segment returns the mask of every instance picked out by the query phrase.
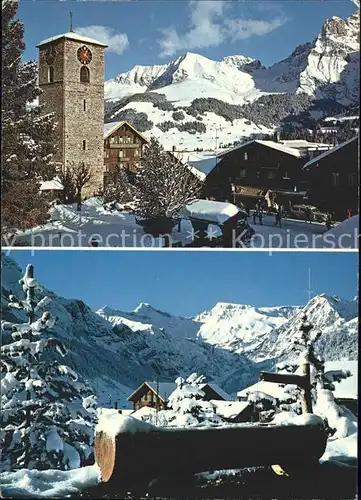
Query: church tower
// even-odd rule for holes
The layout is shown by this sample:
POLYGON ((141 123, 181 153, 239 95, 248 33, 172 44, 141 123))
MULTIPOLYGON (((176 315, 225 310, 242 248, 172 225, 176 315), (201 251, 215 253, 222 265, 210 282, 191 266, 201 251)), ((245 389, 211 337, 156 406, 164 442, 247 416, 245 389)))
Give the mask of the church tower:
POLYGON ((38 45, 39 51, 39 85, 42 90, 39 100, 39 104, 44 106, 44 113, 54 113, 57 126, 55 134, 55 138, 58 151, 55 160, 65 169, 73 164, 83 163, 91 167, 92 179, 84 188, 84 194, 88 195, 103 188, 104 164, 104 54, 106 45, 93 39, 82 36, 71 31, 45 40, 38 45))

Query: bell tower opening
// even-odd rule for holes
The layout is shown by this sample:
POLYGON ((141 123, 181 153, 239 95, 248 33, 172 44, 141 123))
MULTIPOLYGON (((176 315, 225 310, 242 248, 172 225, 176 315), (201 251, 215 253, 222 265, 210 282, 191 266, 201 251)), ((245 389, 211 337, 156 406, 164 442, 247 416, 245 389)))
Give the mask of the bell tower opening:
POLYGON ((54 68, 53 66, 49 66, 48 73, 48 82, 50 83, 54 82, 54 68))
POLYGON ((84 66, 83 65, 80 69, 80 82, 85 83, 90 83, 90 72, 88 67, 84 66))

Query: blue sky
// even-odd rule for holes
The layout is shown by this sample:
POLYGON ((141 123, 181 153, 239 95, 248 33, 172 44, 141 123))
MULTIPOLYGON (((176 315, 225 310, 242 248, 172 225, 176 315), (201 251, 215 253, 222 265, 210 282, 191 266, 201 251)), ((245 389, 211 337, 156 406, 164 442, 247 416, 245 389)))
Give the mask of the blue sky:
POLYGON ((324 20, 335 15, 345 18, 354 12, 357 7, 349 0, 291 0, 287 1, 257 0, 232 0, 226 1, 184 0, 76 1, 20 0, 19 17, 24 22, 26 49, 24 56, 25 60, 37 58, 36 45, 42 40, 69 30, 69 11, 73 11, 74 29, 109 43, 105 61, 105 74, 106 80, 137 65, 163 64, 189 51, 199 53, 212 59, 218 60, 227 55, 240 54, 260 59, 263 64, 270 65, 288 56, 297 45, 310 41, 319 33, 324 20))
POLYGON ((35 264, 35 275, 43 285, 64 297, 81 299, 94 309, 107 305, 125 311, 133 310, 140 302, 150 303, 154 307, 173 314, 191 316, 210 308, 217 302, 229 302, 259 306, 288 305, 302 305, 308 300, 308 269, 311 268, 311 287, 313 294, 325 293, 352 300, 357 293, 358 253, 322 252, 263 252, 234 251, 230 252, 216 251, 97 251, 37 251, 19 250, 10 254, 24 270, 27 263, 35 264))

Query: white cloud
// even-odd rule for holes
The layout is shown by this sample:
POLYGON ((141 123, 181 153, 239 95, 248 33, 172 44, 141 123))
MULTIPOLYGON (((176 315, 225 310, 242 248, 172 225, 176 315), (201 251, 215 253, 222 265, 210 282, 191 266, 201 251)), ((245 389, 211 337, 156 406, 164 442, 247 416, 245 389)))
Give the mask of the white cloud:
POLYGON ((190 17, 189 30, 182 34, 179 34, 175 27, 168 27, 160 30, 163 36, 158 42, 161 50, 160 57, 164 57, 171 56, 180 51, 212 47, 217 46, 228 40, 232 41, 248 38, 252 36, 262 36, 276 29, 288 20, 282 15, 269 20, 238 19, 226 16, 227 12, 232 8, 232 2, 208 0, 202 1, 192 0, 189 2, 190 12, 190 17))
POLYGON ((219 22, 225 7, 225 2, 219 1, 201 1, 193 0, 189 3, 191 11, 191 19, 189 31, 180 36, 174 27, 167 28, 160 30, 164 37, 158 42, 161 49, 161 57, 170 56, 181 50, 188 50, 216 46, 223 42, 225 37, 222 26, 219 22))
POLYGON ((252 36, 260 36, 264 35, 273 31, 284 24, 288 20, 282 16, 269 21, 263 20, 254 20, 250 19, 246 20, 242 19, 227 19, 225 22, 229 29, 229 34, 233 42, 234 41, 242 39, 246 39, 252 36))
POLYGON ((127 35, 122 33, 116 33, 115 29, 108 27, 100 25, 90 25, 92 26, 81 27, 77 27, 74 31, 79 34, 95 39, 108 45, 108 51, 117 53, 118 55, 122 54, 129 45, 129 43, 127 35))

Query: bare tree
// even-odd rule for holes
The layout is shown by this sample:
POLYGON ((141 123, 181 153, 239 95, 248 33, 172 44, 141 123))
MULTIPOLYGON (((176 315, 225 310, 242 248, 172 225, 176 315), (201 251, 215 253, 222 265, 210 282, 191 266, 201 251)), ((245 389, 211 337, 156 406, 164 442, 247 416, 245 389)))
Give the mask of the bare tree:
POLYGON ((165 151, 158 141, 153 137, 143 153, 142 161, 136 179, 136 185, 138 190, 137 211, 138 215, 147 218, 172 218, 177 215, 182 207, 194 199, 199 195, 202 185, 201 181, 177 158, 169 152, 165 151))
POLYGON ((91 167, 86 165, 83 161, 79 163, 74 165, 70 167, 72 177, 75 188, 76 197, 77 203, 77 211, 81 211, 81 205, 82 191, 83 189, 93 177, 91 167))
POLYGON ((65 202, 73 202, 75 198, 76 194, 76 187, 74 181, 73 173, 71 168, 63 169, 62 167, 59 171, 58 177, 62 184, 63 188, 63 192, 62 201, 65 202))

